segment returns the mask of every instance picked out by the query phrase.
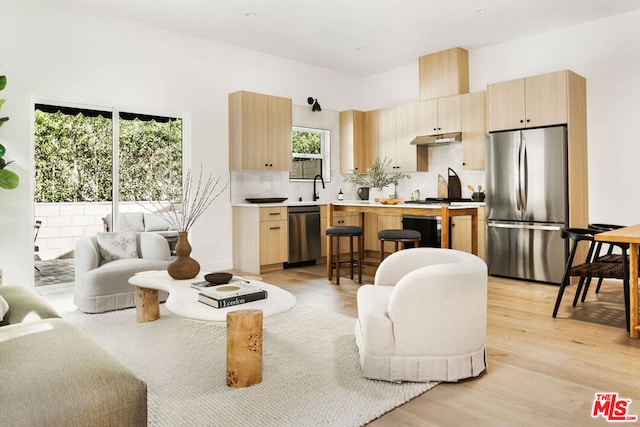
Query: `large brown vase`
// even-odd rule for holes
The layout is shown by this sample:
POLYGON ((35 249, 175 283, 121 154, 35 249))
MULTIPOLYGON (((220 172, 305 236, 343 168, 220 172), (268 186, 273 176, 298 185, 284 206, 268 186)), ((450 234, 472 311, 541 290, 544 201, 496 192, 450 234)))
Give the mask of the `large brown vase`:
POLYGON ((170 276, 177 280, 193 279, 200 271, 200 266, 197 261, 190 257, 190 255, 192 248, 188 240, 188 232, 179 232, 178 237, 178 241, 175 250, 177 257, 174 261, 169 264, 167 269, 170 276))

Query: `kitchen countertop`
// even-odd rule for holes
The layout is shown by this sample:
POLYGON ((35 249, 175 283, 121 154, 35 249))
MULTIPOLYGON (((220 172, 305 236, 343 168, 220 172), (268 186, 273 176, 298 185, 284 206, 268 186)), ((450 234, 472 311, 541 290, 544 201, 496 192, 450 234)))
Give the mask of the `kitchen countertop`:
POLYGON ((395 205, 388 205, 377 202, 370 202, 366 200, 351 200, 339 201, 335 200, 327 201, 288 201, 274 203, 250 203, 246 202, 238 203, 232 203, 231 207, 278 207, 324 205, 332 204, 348 206, 369 205, 373 205, 383 207, 423 208, 428 207, 438 208, 444 206, 449 206, 449 209, 475 207, 485 206, 485 202, 453 202, 447 205, 446 203, 431 203, 427 204, 421 203, 399 203, 395 205))

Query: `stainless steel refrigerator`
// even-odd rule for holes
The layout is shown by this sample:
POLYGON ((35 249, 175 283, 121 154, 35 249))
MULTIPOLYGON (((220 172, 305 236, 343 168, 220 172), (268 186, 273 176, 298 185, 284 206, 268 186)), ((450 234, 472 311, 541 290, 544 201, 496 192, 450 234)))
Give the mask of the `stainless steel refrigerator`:
POLYGON ((565 126, 552 127, 489 133, 487 144, 487 250, 487 261, 490 274, 500 276, 560 284, 567 255, 567 245, 560 232, 568 223, 567 146, 567 131, 565 126))

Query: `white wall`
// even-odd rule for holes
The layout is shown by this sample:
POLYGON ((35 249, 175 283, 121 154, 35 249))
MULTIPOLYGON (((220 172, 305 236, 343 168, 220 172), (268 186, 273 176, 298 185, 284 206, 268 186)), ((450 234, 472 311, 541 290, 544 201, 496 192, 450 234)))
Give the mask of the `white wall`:
MULTIPOLYGON (((359 98, 361 79, 356 77, 279 58, 75 9, 43 0, 4 0, 0 20, 0 73, 8 76, 8 84, 1 97, 8 100, 2 110, 11 120, 0 129, 0 140, 7 149, 6 159, 17 161, 11 168, 20 175, 21 183, 17 190, 0 190, 0 269, 4 270, 3 283, 33 284, 33 230, 31 120, 32 97, 53 98, 100 105, 115 105, 139 110, 168 111, 191 113, 191 164, 197 169, 201 160, 206 171, 228 178, 228 93, 242 89, 292 98, 294 104, 305 105, 308 96, 316 97, 324 108, 337 111, 352 107, 353 100, 359 98)), ((199 219, 192 232, 193 255, 206 270, 232 268, 231 214, 228 191, 199 219)))
MULTIPOLYGON (((4 0, 0 21, 0 73, 8 76, 9 84, 1 96, 8 100, 2 111, 12 119, 0 129, 0 140, 7 148, 7 159, 17 161, 12 167, 21 177, 20 188, 10 191, 0 189, 0 269, 4 269, 4 283, 32 284, 32 242, 33 234, 31 123, 31 97, 59 98, 94 104, 115 105, 142 110, 185 112, 191 115, 192 164, 196 166, 202 160, 207 171, 228 177, 228 126, 227 93, 242 89, 292 98, 294 104, 305 105, 307 96, 317 97, 323 109, 338 111, 350 108, 373 109, 418 100, 417 64, 365 78, 361 78, 113 18, 94 14, 41 0, 4 0)), ((587 77, 590 196, 590 219, 594 222, 630 224, 640 222, 634 212, 640 208, 633 172, 640 157, 640 144, 636 141, 635 122, 640 115, 640 55, 640 11, 515 41, 470 50, 471 91, 482 90, 488 83, 567 68, 587 77)), ((193 238, 194 256, 208 269, 231 267, 231 231, 229 197, 226 193, 195 225, 193 238)), ((404 183, 411 190, 417 181, 404 183)), ((469 183, 481 179, 476 172, 469 183)))
MULTIPOLYGON (((469 50, 470 76, 470 92, 484 90, 487 84, 522 77, 565 69, 569 69, 585 77, 587 81, 589 180, 589 221, 630 225, 640 223, 640 192, 637 188, 638 179, 634 174, 640 163, 640 145, 637 128, 640 117, 640 39, 640 10, 560 30, 475 49, 469 50)), ((389 73, 367 77, 364 82, 365 95, 363 110, 405 103, 419 96, 410 85, 399 85, 397 81, 409 82, 416 78, 417 62, 415 69, 407 67, 389 73), (380 89, 392 84, 394 91, 380 89), (387 77, 394 79, 385 83, 387 77)), ((481 181, 482 177, 475 173, 471 176, 459 171, 463 184, 481 181)), ((434 179, 428 175, 429 184, 434 179)), ((437 165, 441 170, 445 165, 437 165)))

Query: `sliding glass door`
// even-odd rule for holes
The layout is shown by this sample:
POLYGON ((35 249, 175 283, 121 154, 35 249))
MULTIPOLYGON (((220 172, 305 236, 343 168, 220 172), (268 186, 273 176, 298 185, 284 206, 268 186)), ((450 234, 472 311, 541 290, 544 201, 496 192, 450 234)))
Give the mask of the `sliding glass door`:
POLYGON ((182 118, 119 111, 115 109, 92 109, 37 102, 34 113, 34 195, 35 221, 40 221, 34 243, 35 286, 54 285, 64 287, 73 285, 73 248, 75 240, 83 236, 92 235, 99 231, 113 231, 131 226, 120 213, 141 213, 158 205, 181 199, 183 136, 182 118))

